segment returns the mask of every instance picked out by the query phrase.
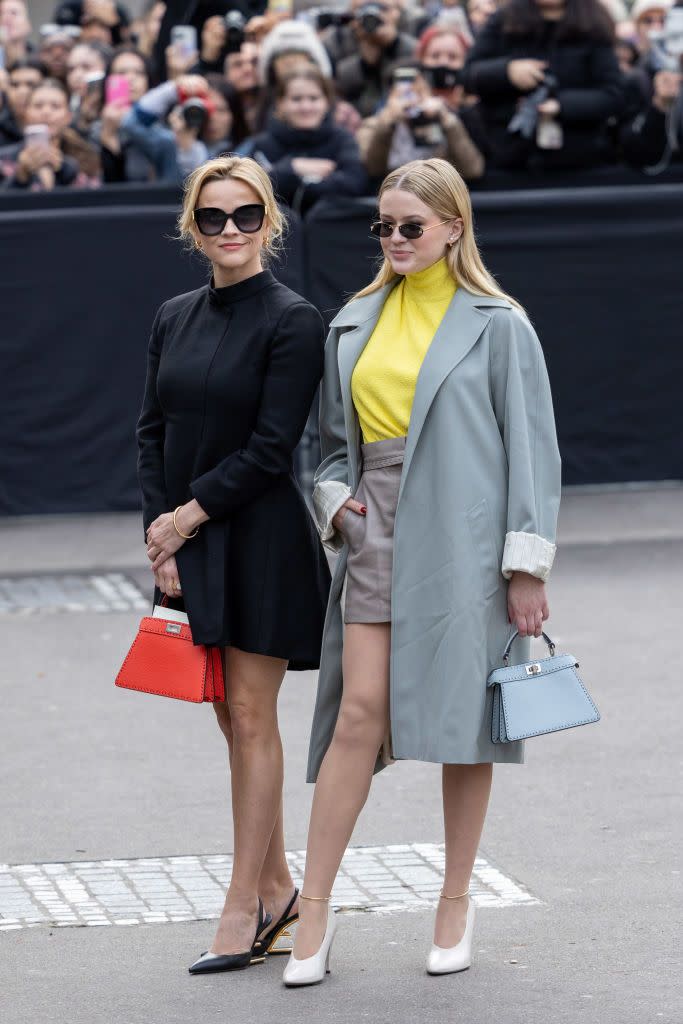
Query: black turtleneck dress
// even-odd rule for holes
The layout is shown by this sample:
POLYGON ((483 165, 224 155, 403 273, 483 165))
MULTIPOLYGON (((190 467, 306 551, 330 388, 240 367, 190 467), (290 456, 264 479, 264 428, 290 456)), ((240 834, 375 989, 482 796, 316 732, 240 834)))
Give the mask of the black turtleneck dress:
POLYGON ((265 270, 237 284, 221 288, 210 285, 170 299, 161 306, 155 318, 150 339, 146 388, 137 430, 139 479, 142 491, 145 531, 157 516, 195 498, 210 517, 196 537, 183 543, 176 556, 184 603, 195 643, 237 647, 244 651, 288 659, 290 669, 317 669, 330 579, 327 562, 314 525, 293 472, 293 452, 301 436, 323 370, 324 324, 316 309, 265 270))

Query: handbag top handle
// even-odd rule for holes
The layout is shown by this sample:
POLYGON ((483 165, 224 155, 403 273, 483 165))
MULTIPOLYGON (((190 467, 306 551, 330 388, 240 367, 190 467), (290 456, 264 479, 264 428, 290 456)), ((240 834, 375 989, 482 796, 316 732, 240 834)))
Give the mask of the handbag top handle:
MULTIPOLYGON (((516 628, 512 633, 506 645, 503 655, 503 666, 508 667, 511 648, 514 641, 518 635, 518 631, 516 628)), ((545 632, 542 632, 542 636, 549 650, 551 657, 555 657, 555 644, 545 632)))

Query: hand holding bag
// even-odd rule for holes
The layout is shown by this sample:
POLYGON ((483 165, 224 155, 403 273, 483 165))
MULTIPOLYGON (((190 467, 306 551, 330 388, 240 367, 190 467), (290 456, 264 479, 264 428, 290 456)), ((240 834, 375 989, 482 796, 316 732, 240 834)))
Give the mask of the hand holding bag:
POLYGON ((165 597, 161 606, 155 606, 153 615, 142 619, 135 639, 115 680, 116 686, 193 702, 219 702, 225 699, 222 656, 219 648, 193 644, 191 630, 185 613, 165 608, 165 597))
POLYGON ((555 655, 555 645, 546 633, 542 634, 550 653, 550 658, 509 666, 509 656, 512 644, 519 632, 515 629, 508 642, 503 655, 503 668, 495 669, 488 677, 487 686, 493 687, 492 742, 505 743, 596 722, 601 718, 599 712, 576 671, 578 663, 572 654, 555 655))

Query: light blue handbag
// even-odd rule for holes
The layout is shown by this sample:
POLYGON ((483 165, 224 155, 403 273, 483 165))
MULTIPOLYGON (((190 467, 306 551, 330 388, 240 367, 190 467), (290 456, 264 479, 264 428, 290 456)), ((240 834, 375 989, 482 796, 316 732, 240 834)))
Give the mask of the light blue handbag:
POLYGON ((495 669, 488 677, 487 686, 493 687, 492 742, 505 743, 596 722, 601 718, 599 712, 576 671, 578 663, 572 654, 555 655, 555 645, 546 633, 542 634, 550 653, 550 658, 509 666, 509 656, 512 644, 518 633, 515 629, 508 642, 503 655, 503 668, 495 669))

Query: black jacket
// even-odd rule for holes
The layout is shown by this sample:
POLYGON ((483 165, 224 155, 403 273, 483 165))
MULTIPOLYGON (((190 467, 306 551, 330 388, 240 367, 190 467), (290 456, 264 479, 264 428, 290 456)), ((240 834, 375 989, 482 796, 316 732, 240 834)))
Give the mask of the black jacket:
POLYGON ((194 497, 211 518, 176 553, 183 598, 195 643, 239 647, 245 651, 289 659, 291 669, 317 668, 330 576, 322 546, 293 472, 293 452, 301 436, 323 368, 324 326, 316 309, 264 271, 228 288, 207 286, 164 302, 156 315, 150 340, 146 389, 137 431, 144 525, 194 497))
POLYGON ((683 115, 679 105, 677 114, 674 109, 668 115, 652 105, 646 108, 623 125, 620 134, 621 147, 625 160, 630 164, 639 168, 669 164, 672 160, 678 164, 682 158, 683 134, 683 115))
POLYGON ((357 196, 366 194, 368 182, 356 140, 349 132, 334 123, 332 115, 328 114, 318 129, 296 129, 275 117, 271 117, 266 130, 250 139, 237 151, 241 154, 254 157, 269 173, 276 193, 287 204, 304 212, 317 200, 326 196, 357 196), (318 182, 304 182, 292 167, 292 160, 297 157, 330 159, 337 164, 337 169, 325 179, 318 182))
POLYGON ((480 108, 489 141, 491 161, 499 167, 547 166, 578 167, 595 165, 611 157, 607 128, 608 118, 620 115, 624 100, 622 77, 611 45, 588 38, 557 39, 558 22, 546 21, 538 34, 515 34, 504 31, 502 11, 491 16, 478 36, 469 54, 464 73, 464 82, 467 92, 480 96, 480 108), (555 96, 560 104, 559 120, 563 128, 564 144, 561 150, 539 150, 534 143, 507 132, 507 126, 523 95, 507 78, 507 65, 511 60, 525 58, 544 60, 559 84, 555 96))

